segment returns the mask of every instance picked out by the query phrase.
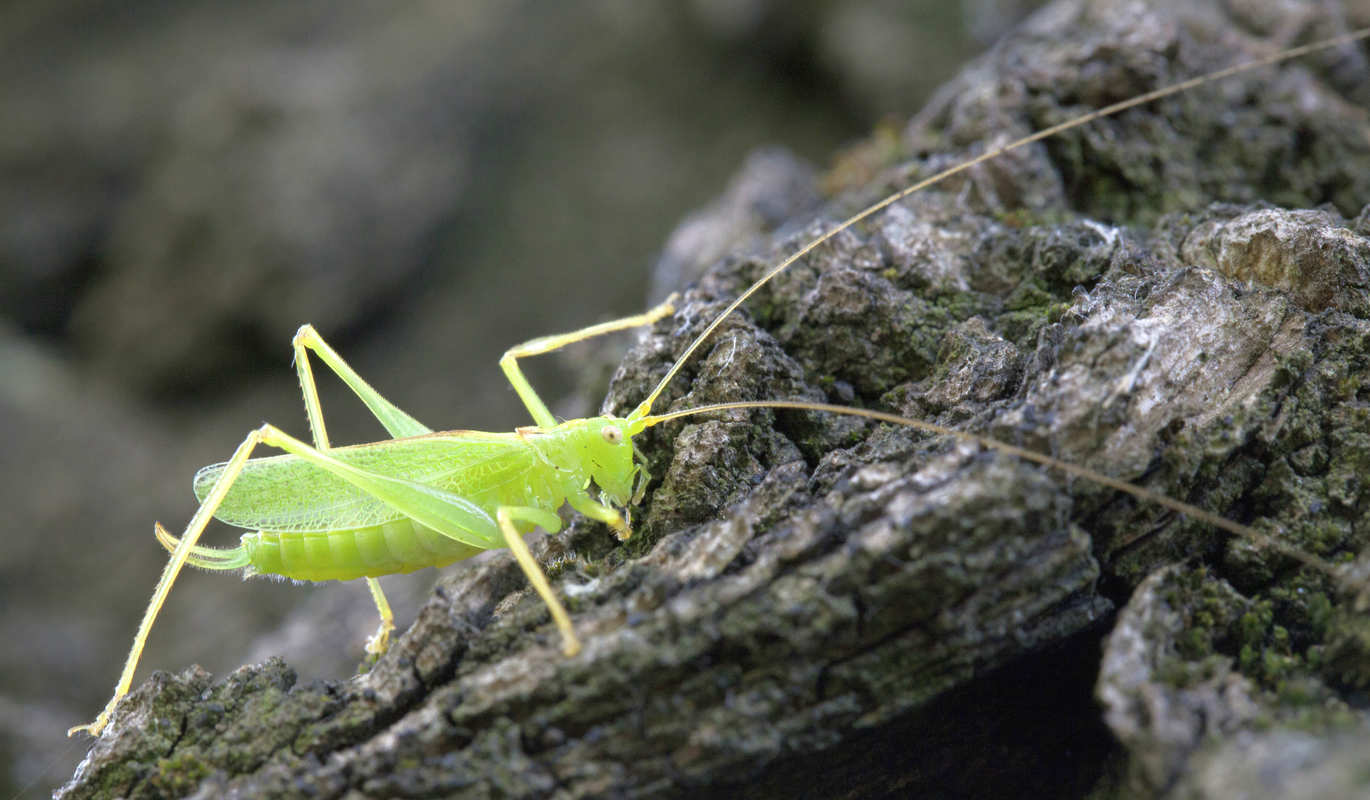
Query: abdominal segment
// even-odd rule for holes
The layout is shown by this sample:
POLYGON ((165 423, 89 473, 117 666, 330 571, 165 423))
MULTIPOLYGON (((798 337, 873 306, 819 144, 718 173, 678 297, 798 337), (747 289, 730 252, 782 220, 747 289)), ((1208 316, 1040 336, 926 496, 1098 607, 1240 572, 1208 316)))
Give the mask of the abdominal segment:
POLYGON ((442 566, 474 555, 483 549, 464 544, 408 519, 357 529, 320 532, 284 532, 260 531, 241 536, 241 545, 250 557, 249 573, 280 575, 291 579, 310 581, 343 580, 410 572, 427 567, 442 566))

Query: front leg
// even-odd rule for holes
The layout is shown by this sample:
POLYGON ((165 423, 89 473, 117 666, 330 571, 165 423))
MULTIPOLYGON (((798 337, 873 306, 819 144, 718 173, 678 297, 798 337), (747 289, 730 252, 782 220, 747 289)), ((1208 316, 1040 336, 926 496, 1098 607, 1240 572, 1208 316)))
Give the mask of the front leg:
POLYGON ((631 536, 630 522, 625 516, 615 509, 591 499, 585 492, 579 492, 568 495, 567 502, 577 511, 583 515, 606 524, 613 531, 620 541, 627 541, 631 536))
POLYGON ((674 312, 674 305, 677 295, 672 294, 666 301, 644 313, 602 323, 567 333, 537 338, 511 348, 504 353, 499 362, 501 368, 539 427, 549 428, 556 425, 556 420, 518 367, 517 358, 548 353, 573 343, 629 328, 647 326, 674 312))

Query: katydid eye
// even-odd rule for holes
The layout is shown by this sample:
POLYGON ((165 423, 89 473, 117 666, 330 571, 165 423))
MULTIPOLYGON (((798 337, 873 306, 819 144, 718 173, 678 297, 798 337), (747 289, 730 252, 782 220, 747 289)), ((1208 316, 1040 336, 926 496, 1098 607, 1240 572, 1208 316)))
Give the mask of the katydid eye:
POLYGON ((605 425, 601 430, 601 434, 605 441, 611 444, 617 444, 623 441, 623 435, 620 429, 611 425, 605 425))

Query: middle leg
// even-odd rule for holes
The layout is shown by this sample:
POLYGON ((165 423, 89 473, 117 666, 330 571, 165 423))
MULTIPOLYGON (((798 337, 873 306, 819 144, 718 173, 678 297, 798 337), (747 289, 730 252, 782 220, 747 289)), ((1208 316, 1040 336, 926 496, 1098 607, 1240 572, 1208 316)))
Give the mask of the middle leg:
POLYGON ((576 655, 581 647, 567 611, 553 591, 543 570, 534 557, 514 524, 515 520, 530 522, 542 527, 550 533, 556 533, 561 527, 561 519, 555 513, 532 507, 501 506, 497 509, 496 518, 507 545, 532 585, 547 607, 563 638, 563 653, 568 657, 576 655))

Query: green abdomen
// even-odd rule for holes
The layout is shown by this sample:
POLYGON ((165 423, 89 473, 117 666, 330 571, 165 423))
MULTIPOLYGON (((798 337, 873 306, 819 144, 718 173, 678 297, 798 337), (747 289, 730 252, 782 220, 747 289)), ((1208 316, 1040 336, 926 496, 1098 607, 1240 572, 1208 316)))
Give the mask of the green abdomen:
POLYGON ((343 580, 409 572, 428 567, 443 566, 479 553, 481 549, 466 545, 407 519, 358 529, 322 532, 283 532, 261 531, 243 535, 240 543, 250 559, 250 571, 259 574, 274 574, 305 581, 343 580))

